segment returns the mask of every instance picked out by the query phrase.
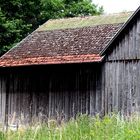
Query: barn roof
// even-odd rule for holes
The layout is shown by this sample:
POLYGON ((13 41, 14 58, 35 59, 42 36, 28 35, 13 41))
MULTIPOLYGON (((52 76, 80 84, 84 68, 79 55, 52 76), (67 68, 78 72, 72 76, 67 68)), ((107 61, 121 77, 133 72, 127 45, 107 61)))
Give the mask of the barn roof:
POLYGON ((125 13, 106 15, 98 16, 84 17, 72 18, 56 20, 51 20, 47 22, 41 26, 36 30, 25 38, 20 43, 5 54, 1 57, 0 62, 0 66, 3 67, 17 66, 34 65, 50 64, 71 63, 96 62, 100 62, 102 59, 99 54, 105 47, 112 38, 118 31, 122 26, 124 22, 128 19, 132 13, 128 12, 129 13, 125 13))

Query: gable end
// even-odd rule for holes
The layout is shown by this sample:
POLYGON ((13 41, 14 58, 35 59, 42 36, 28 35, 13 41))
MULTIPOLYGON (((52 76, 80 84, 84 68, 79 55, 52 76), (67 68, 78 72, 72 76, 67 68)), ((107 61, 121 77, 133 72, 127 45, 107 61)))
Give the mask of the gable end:
POLYGON ((116 34, 112 39, 107 45, 100 53, 101 56, 103 56, 109 53, 114 47, 114 45, 115 47, 117 43, 120 42, 120 41, 126 34, 131 27, 132 29, 132 26, 136 23, 138 18, 139 18, 140 14, 140 6, 132 15, 126 22, 122 27, 116 34))

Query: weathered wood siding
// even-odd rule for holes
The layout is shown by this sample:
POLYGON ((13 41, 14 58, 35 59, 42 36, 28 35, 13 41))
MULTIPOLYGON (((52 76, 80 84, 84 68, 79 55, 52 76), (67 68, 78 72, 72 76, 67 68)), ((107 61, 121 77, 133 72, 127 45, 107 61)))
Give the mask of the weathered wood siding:
POLYGON ((109 51, 109 55, 106 56, 106 61, 114 61, 121 60, 119 61, 126 60, 140 60, 140 18, 137 19, 137 20, 133 22, 133 26, 132 24, 129 28, 126 29, 125 33, 120 36, 120 40, 119 38, 116 42, 115 41, 112 47, 109 48, 112 48, 110 52, 109 51))
POLYGON ((140 18, 133 22, 133 25, 128 28, 124 34, 122 34, 121 38, 116 41, 113 45, 108 55, 106 55, 102 71, 104 78, 103 76, 102 85, 102 91, 104 92, 105 97, 104 95, 105 100, 104 101, 105 111, 106 113, 112 111, 119 111, 124 114, 126 115, 131 114, 131 113, 136 111, 140 111, 140 18))
MULTIPOLYGON (((67 120, 71 117, 75 117, 78 113, 95 115, 94 114, 101 112, 101 106, 102 108, 101 99, 101 88, 100 83, 101 85, 100 77, 99 73, 100 73, 100 64, 71 64, 69 65, 57 65, 39 66, 23 67, 15 68, 3 69, 3 76, 7 78, 6 80, 2 79, 1 78, 2 84, 6 85, 6 95, 2 90, 1 94, 5 99, 6 105, 5 114, 6 122, 8 119, 8 124, 19 124, 23 123, 25 124, 29 123, 33 121, 43 121, 49 119, 47 118, 52 118, 60 120, 65 119, 67 120)), ((0 89, 5 91, 5 87, 4 87, 0 89)), ((1 99, 1 105, 3 102, 1 99)))
POLYGON ((105 73, 104 77, 105 81, 105 87, 103 91, 104 93, 104 99, 105 97, 104 104, 106 113, 114 111, 119 111, 123 114, 128 115, 136 111, 140 111, 140 61, 135 61, 126 61, 106 62, 105 67, 105 73))

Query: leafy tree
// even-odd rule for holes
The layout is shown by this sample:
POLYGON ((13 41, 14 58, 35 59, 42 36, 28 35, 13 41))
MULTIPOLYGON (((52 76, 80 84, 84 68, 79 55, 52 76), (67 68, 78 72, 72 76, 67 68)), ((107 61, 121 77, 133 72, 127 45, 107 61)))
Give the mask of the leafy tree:
POLYGON ((66 17, 84 16, 89 15, 101 14, 103 12, 103 8, 93 4, 91 0, 10 0, 4 1, 6 0, 0 0, 0 55, 1 55, 7 51, 28 34, 38 27, 39 25, 48 20, 51 19, 66 17))
POLYGON ((22 20, 18 19, 12 19, 10 20, 6 18, 5 14, 3 14, 3 13, 0 9, 0 24, 1 22, 0 27, 0 48, 1 46, 0 50, 0 54, 2 54, 11 48, 14 44, 14 43, 19 42, 22 37, 23 32, 24 28, 25 27, 27 28, 27 26, 23 26, 22 27, 20 30, 18 29, 22 23, 22 20))
POLYGON ((70 17, 83 16, 93 15, 102 14, 103 12, 103 7, 99 7, 91 2, 93 1, 91 0, 48 0, 50 1, 46 0, 42 0, 43 5, 43 9, 42 13, 45 20, 47 19, 47 20, 51 18, 51 19, 54 18, 70 17))
POLYGON ((38 27, 39 22, 40 12, 41 10, 39 9, 40 5, 40 1, 38 0, 16 0, 12 0, 4 1, 6 0, 1 0, 0 3, 0 31, 1 29, 0 36, 0 55, 1 55, 7 51, 23 38, 30 32, 34 29, 38 27))
POLYGON ((71 0, 73 1, 68 0, 64 0, 65 10, 65 17, 70 17, 81 16, 96 15, 103 13, 103 7, 99 7, 98 9, 97 5, 93 4, 92 1, 93 0, 71 0))

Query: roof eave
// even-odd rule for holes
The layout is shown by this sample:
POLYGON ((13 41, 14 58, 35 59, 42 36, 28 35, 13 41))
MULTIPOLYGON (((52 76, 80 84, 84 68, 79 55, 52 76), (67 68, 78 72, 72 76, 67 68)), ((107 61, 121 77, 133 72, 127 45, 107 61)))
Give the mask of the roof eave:
POLYGON ((8 68, 21 67, 25 67, 34 66, 38 66, 51 65, 64 65, 68 64, 66 65, 70 64, 68 65, 73 64, 83 64, 96 63, 101 63, 103 60, 99 61, 93 61, 89 62, 91 61, 83 62, 78 62, 64 63, 56 63, 42 64, 32 64, 18 65, 6 65, 0 66, 0 68, 8 68))
POLYGON ((7 62, 2 61, 2 63, 0 60, 0 67, 18 67, 23 66, 38 65, 45 65, 60 64, 76 64, 80 63, 78 64, 83 63, 99 63, 103 61, 104 57, 99 57, 101 56, 95 54, 93 55, 80 55, 74 58, 75 59, 70 59, 74 57, 73 56, 61 57, 58 56, 57 58, 49 60, 49 59, 44 57, 40 57, 40 59, 32 58, 33 59, 29 58, 28 58, 20 60, 21 59, 14 60, 8 61, 10 62, 6 61, 7 62))

